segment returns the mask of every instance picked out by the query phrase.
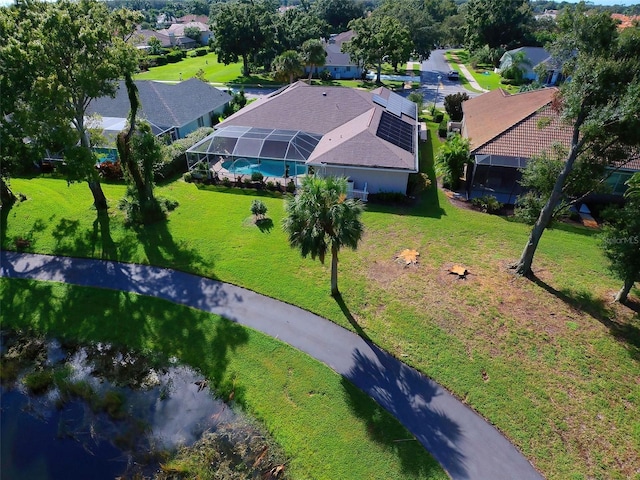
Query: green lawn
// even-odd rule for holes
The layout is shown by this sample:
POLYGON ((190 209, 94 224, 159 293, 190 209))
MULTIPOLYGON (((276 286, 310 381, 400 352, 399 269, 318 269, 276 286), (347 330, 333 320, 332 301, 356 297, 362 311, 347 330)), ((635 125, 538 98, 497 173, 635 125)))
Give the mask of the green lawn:
MULTIPOLYGON (((511 93, 518 92, 518 87, 502 84, 502 79, 501 75, 494 73, 492 65, 480 65, 475 69, 471 66, 467 50, 450 50, 445 53, 445 57, 450 62, 454 69, 459 71, 458 62, 464 64, 480 86, 488 90, 492 90, 501 88, 511 93)), ((468 88, 473 90, 462 74, 461 73, 460 78, 463 84, 468 88)))
MULTIPOLYGON (((231 86, 279 86, 283 83, 273 80, 270 74, 256 74, 248 76, 241 76, 242 62, 226 65, 218 63, 215 53, 210 53, 205 56, 197 57, 189 57, 177 63, 152 68, 145 72, 137 74, 135 78, 139 80, 173 81, 186 80, 195 76, 200 69, 204 70, 206 81, 216 84, 223 84, 231 86)), ((335 86, 341 86, 355 88, 362 88, 370 90, 379 87, 374 82, 357 80, 340 80, 322 81, 315 79, 312 84, 335 86)), ((383 85, 393 90, 402 88, 404 82, 396 81, 384 81, 383 85)), ((388 64, 384 73, 393 74, 393 68, 388 64)), ((419 88, 419 74, 418 81, 412 84, 412 88, 419 88)))
MULTIPOLYGON (((350 315, 371 339, 398 357, 436 379, 502 430, 547 478, 631 478, 639 472, 640 426, 640 318, 632 309, 609 302, 621 282, 610 275, 599 247, 597 232, 564 223, 544 233, 534 264, 537 281, 514 277, 507 266, 519 257, 530 228, 510 220, 456 207, 435 187, 426 192, 417 205, 410 207, 368 205, 363 219, 367 230, 358 252, 341 251, 339 280, 345 304, 341 308, 329 294, 329 266, 303 258, 288 246, 280 226, 284 210, 283 199, 263 196, 275 228, 263 232, 251 224, 249 207, 255 194, 249 191, 203 188, 177 180, 159 188, 157 192, 180 202, 167 223, 134 230, 124 227, 121 213, 112 207, 108 221, 97 222, 88 186, 50 178, 12 179, 12 188, 28 197, 9 211, 1 246, 11 249, 17 237, 31 240, 31 251, 108 258, 176 267, 240 285, 308 309, 351 329, 350 315), (418 267, 402 267, 393 258, 406 247, 420 251, 418 267), (471 273, 465 281, 447 273, 452 264, 463 264, 471 273)), ((125 193, 123 185, 104 185, 112 206, 125 193)), ((276 420, 270 421, 261 415, 274 433, 283 427, 276 420)), ((424 149, 426 154, 440 145, 435 137, 424 149)))
POLYGON ((254 75, 246 77, 241 74, 242 66, 241 62, 225 65, 218 62, 217 57, 215 53, 208 53, 207 55, 198 57, 188 57, 177 63, 154 67, 145 72, 139 73, 135 78, 139 80, 178 81, 182 78, 184 80, 194 77, 199 70, 203 69, 206 80, 212 83, 220 84, 243 85, 280 85, 267 75, 254 75))
POLYGON ((161 300, 124 293, 41 282, 0 280, 4 326, 31 328, 51 335, 64 336, 84 341, 117 343, 139 351, 162 351, 167 357, 174 356, 193 366, 216 383, 218 395, 227 399, 232 391, 235 400, 268 426, 274 437, 291 458, 286 467, 291 478, 309 479, 366 478, 395 479, 446 479, 444 472, 416 441, 400 441, 413 437, 372 400, 333 371, 298 351, 272 338, 216 316, 161 300))

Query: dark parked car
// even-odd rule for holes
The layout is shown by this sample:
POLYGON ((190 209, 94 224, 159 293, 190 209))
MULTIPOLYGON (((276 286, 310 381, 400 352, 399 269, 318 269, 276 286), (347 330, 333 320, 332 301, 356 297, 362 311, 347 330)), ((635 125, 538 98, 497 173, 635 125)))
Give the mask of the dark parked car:
POLYGON ((448 79, 451 80, 458 80, 459 78, 459 72, 455 71, 450 71, 447 75, 448 79))

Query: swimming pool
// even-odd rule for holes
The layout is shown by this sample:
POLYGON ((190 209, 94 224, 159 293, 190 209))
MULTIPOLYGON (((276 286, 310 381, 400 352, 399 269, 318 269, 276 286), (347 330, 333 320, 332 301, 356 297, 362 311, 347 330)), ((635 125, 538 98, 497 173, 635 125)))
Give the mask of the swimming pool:
POLYGON ((231 173, 242 175, 250 175, 254 172, 259 172, 265 177, 284 177, 286 167, 288 167, 288 176, 293 176, 307 173, 307 166, 299 162, 287 161, 286 162, 273 160, 241 159, 234 160, 236 161, 228 160, 223 162, 221 166, 231 173))

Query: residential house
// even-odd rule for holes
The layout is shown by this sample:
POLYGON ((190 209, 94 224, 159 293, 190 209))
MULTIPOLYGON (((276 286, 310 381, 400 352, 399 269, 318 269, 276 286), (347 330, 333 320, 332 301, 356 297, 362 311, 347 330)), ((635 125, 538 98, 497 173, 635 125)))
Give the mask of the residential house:
POLYGON ((194 22, 198 22, 206 25, 207 24, 209 23, 209 17, 206 15, 197 15, 189 14, 176 19, 176 23, 184 24, 194 22))
MULTIPOLYGON (((353 30, 337 34, 332 34, 328 40, 323 40, 323 44, 326 52, 325 65, 321 67, 314 67, 313 71, 314 76, 318 76, 324 71, 328 72, 333 79, 358 79, 362 77, 363 72, 363 68, 351 61, 349 54, 342 52, 342 45, 352 39, 355 34, 353 30)), ((308 75, 309 72, 309 66, 305 70, 308 75)))
POLYGON ((164 28, 176 22, 176 18, 173 15, 165 13, 162 13, 157 16, 156 21, 156 28, 164 28))
POLYGON ((550 9, 545 9, 543 13, 541 14, 535 14, 534 17, 536 20, 547 19, 555 21, 559 13, 559 11, 558 10, 550 9))
MULTIPOLYGON (((500 88, 463 102, 462 136, 469 139, 472 163, 467 165, 465 176, 466 192, 469 199, 491 194, 502 203, 514 204, 518 195, 524 192, 519 182, 522 176, 521 170, 526 167, 528 160, 544 153, 552 153, 555 145, 559 145, 567 149, 571 146, 572 127, 561 121, 559 114, 552 106, 553 100, 557 92, 557 88, 545 88, 511 95, 500 88)), ((626 189, 625 183, 635 171, 640 170, 640 160, 634 160, 614 170, 607 180, 612 195, 621 195, 626 189)))
POLYGON ((552 101, 557 88, 545 88, 512 95, 500 88, 463 102, 462 136, 469 139, 472 162, 466 169, 466 188, 469 199, 491 194, 504 204, 514 204, 517 196, 521 194, 523 190, 519 183, 522 169, 530 158, 552 150, 553 145, 557 143, 565 147, 570 145, 572 128, 561 123, 559 116, 552 108, 552 101))
POLYGON ((618 29, 621 30, 632 27, 635 25, 640 24, 640 15, 631 16, 615 13, 610 16, 618 22, 618 29))
POLYGON ((185 49, 197 47, 199 45, 207 45, 212 33, 207 24, 199 22, 189 22, 181 24, 175 23, 166 29, 158 31, 161 33, 168 36, 171 40, 171 45, 185 49), (200 32, 200 37, 197 41, 191 38, 186 36, 184 32, 188 28, 197 28, 200 32))
MULTIPOLYGON (((168 135, 174 139, 182 138, 198 128, 206 126, 210 127, 214 125, 231 98, 229 94, 197 79, 193 78, 174 85, 152 81, 136 81, 141 105, 139 115, 150 123, 155 133, 168 135)), ((116 133, 123 128, 129 115, 130 105, 126 88, 121 80, 115 98, 103 97, 93 100, 86 111, 88 115, 97 114, 102 120, 102 124, 107 132, 112 131, 116 133)))
POLYGON ((547 50, 541 47, 521 47, 516 49, 510 50, 504 53, 500 60, 500 64, 498 68, 499 72, 506 71, 513 63, 514 57, 519 54, 524 54, 524 61, 519 64, 519 68, 523 69, 523 78, 532 81, 538 81, 544 85, 558 85, 563 78, 560 65, 553 58, 547 50), (546 70, 546 74, 544 78, 539 78, 536 72, 538 65, 544 65, 546 70))
POLYGON ((150 37, 155 37, 160 41, 161 47, 165 48, 169 48, 173 46, 171 37, 166 34, 159 31, 150 30, 146 29, 138 29, 132 39, 135 45, 139 48, 143 48, 148 46, 150 37))
POLYGON ((350 181, 350 193, 365 199, 368 193, 389 192, 406 193, 409 174, 418 172, 418 129, 416 104, 383 87, 370 91, 338 87, 310 86, 303 82, 297 82, 252 103, 217 125, 214 133, 188 151, 188 165, 191 170, 205 161, 215 172, 238 172, 250 174, 254 168, 270 177, 294 177, 312 172, 319 175, 346 176, 350 181))

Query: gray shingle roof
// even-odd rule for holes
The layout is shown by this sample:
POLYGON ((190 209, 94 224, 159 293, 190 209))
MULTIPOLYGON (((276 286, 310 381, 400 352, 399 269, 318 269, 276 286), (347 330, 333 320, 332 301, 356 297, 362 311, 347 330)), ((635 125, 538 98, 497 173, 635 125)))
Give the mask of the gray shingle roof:
MULTIPOLYGON (((181 127, 199 118, 212 112, 227 103, 231 98, 229 94, 219 90, 195 78, 176 84, 169 84, 152 81, 136 81, 141 105, 140 116, 159 126, 168 127, 181 127)), ((120 81, 115 98, 103 97, 93 100, 88 109, 87 114, 96 113, 104 117, 114 117, 127 118, 130 106, 124 82, 120 81)))
MULTIPOLYGON (((377 135, 377 131, 381 116, 385 108, 372 100, 375 94, 387 100, 393 93, 381 87, 371 92, 343 87, 331 87, 309 86, 301 81, 269 96, 258 100, 221 122, 218 127, 236 126, 291 130, 299 130, 323 136, 309 158, 308 163, 318 165, 322 163, 347 166, 386 168, 416 171, 416 154, 399 147, 377 135)), ((403 114, 395 119, 413 126, 413 141, 417 141, 416 120, 403 114)))

